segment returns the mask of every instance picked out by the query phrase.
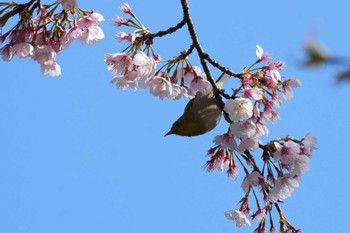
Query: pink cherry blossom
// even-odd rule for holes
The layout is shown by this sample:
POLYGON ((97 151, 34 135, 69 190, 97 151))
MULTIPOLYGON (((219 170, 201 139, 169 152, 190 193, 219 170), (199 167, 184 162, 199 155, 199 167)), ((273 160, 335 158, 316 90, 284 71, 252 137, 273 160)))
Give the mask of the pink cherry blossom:
POLYGON ((234 135, 230 133, 225 133, 221 135, 217 135, 214 139, 213 142, 217 145, 224 149, 228 148, 229 149, 233 151, 233 150, 237 149, 237 144, 235 140, 234 135))
POLYGON ((34 53, 32 57, 34 60, 40 63, 42 63, 49 60, 55 60, 56 58, 56 53, 51 46, 45 45, 39 45, 35 47, 34 53))
POLYGON ((192 67, 185 67, 184 69, 180 68, 178 69, 177 74, 177 78, 179 81, 182 77, 183 75, 184 81, 184 85, 188 87, 190 87, 192 82, 196 75, 199 76, 203 74, 205 75, 202 71, 200 67, 196 66, 192 67))
POLYGON ((214 165, 217 169, 218 170, 222 172, 229 166, 230 162, 230 156, 226 153, 224 153, 225 156, 218 157, 215 161, 214 165))
POLYGON ((287 140, 282 146, 280 143, 276 142, 274 144, 276 148, 276 150, 273 154, 273 158, 275 162, 281 160, 283 164, 287 165, 292 164, 295 159, 299 156, 300 150, 299 144, 296 143, 290 140, 287 140))
POLYGON ((51 76, 57 76, 61 75, 61 68, 57 63, 55 60, 48 60, 41 63, 40 62, 41 68, 41 70, 44 75, 47 74, 49 74, 51 76))
POLYGON ((207 79, 205 74, 203 73, 199 75, 195 75, 191 82, 190 86, 190 90, 195 91, 193 92, 202 91, 204 90, 210 86, 210 82, 207 79))
POLYGON ((266 216, 266 214, 265 209, 264 209, 260 207, 259 209, 258 207, 258 209, 254 215, 254 219, 257 219, 259 221, 263 220, 266 216))
POLYGON ((212 148, 212 149, 208 151, 208 153, 211 157, 212 158, 208 161, 207 162, 205 166, 207 167, 208 171, 212 171, 216 169, 220 170, 218 171, 223 171, 227 168, 226 167, 230 165, 230 162, 231 158, 229 152, 221 148, 212 148))
POLYGON ((111 81, 112 84, 116 84, 117 88, 124 90, 125 90, 130 87, 133 91, 135 91, 137 90, 136 86, 136 82, 134 80, 130 80, 129 81, 128 76, 115 76, 111 81))
POLYGON ((293 88, 301 87, 301 83, 300 80, 296 79, 289 79, 283 82, 283 95, 284 99, 288 100, 292 98, 293 96, 293 88))
POLYGON ((264 135, 268 136, 269 132, 269 130, 266 125, 260 122, 255 122, 256 130, 256 135, 254 136, 258 137, 262 135, 264 135))
POLYGON ((316 137, 309 133, 302 139, 303 148, 302 146, 302 152, 306 155, 311 155, 311 153, 315 148, 316 150, 317 139, 316 137))
POLYGON ((280 71, 279 73, 278 69, 272 69, 274 70, 270 70, 270 73, 271 77, 274 82, 275 83, 279 83, 277 82, 281 81, 282 77, 280 74, 280 71))
POLYGON ((277 94, 273 94, 271 98, 272 100, 271 102, 274 104, 272 105, 276 107, 279 108, 282 102, 282 101, 281 97, 277 94))
POLYGON ((10 53, 15 54, 20 58, 26 58, 32 55, 33 55, 34 51, 34 47, 30 44, 26 42, 22 42, 24 43, 19 43, 15 44, 10 47, 10 53))
POLYGON ((117 16, 116 18, 112 19, 112 20, 116 26, 129 25, 127 24, 131 21, 130 20, 129 18, 124 18, 117 16))
POLYGON ((309 169, 309 163, 310 159, 308 156, 304 155, 298 155, 293 161, 292 163, 288 165, 288 171, 289 171, 291 175, 297 175, 297 176, 302 174, 308 171, 309 169))
POLYGON ((100 22, 104 20, 103 16, 100 14, 96 12, 92 12, 91 14, 79 16, 77 20, 77 25, 81 32, 78 36, 78 39, 89 44, 92 44, 97 42, 97 40, 102 39, 104 38, 104 34, 102 30, 98 25, 100 22))
POLYGON ((72 10, 70 9, 74 9, 76 13, 77 11, 78 13, 79 7, 76 0, 57 0, 57 2, 61 4, 63 9, 67 11, 72 10))
POLYGON ((256 186, 260 185, 264 182, 264 178, 259 172, 255 171, 254 171, 250 174, 246 175, 242 182, 241 187, 243 190, 243 191, 247 193, 249 189, 250 186, 256 186))
POLYGON ((242 153, 246 150, 254 151, 258 149, 259 147, 259 143, 261 143, 261 142, 258 138, 254 138, 254 137, 252 138, 246 138, 242 140, 238 147, 238 152, 242 153))
POLYGON ((92 27, 87 27, 83 29, 81 33, 78 37, 79 40, 88 44, 92 44, 96 43, 99 39, 103 39, 104 38, 104 34, 102 30, 99 26, 90 26, 92 27))
POLYGON ((230 125, 230 133, 232 133, 235 137, 239 138, 244 139, 250 138, 255 136, 256 132, 256 126, 254 122, 247 120, 249 121, 241 122, 237 122, 230 125))
POLYGON ((255 87, 253 88, 247 88, 243 90, 243 97, 246 98, 252 98, 256 100, 261 100, 263 97, 263 92, 261 88, 255 87))
POLYGON ((271 110, 267 110, 263 112, 260 115, 259 121, 264 124, 268 122, 272 122, 273 123, 277 122, 280 118, 280 116, 277 111, 271 110))
POLYGON ((108 70, 115 74, 120 73, 118 74, 123 74, 128 70, 130 65, 132 61, 132 59, 128 53, 116 53, 114 54, 106 54, 104 57, 104 61, 107 65, 108 70))
POLYGON ((228 178, 232 180, 236 178, 238 174, 239 170, 239 166, 233 161, 231 165, 229 165, 229 167, 227 171, 228 178))
POLYGON ((0 53, 1 55, 3 60, 8 62, 12 60, 13 56, 13 53, 10 48, 12 47, 8 44, 4 46, 0 49, 0 53))
POLYGON ((265 51, 258 45, 256 45, 256 54, 260 61, 267 62, 269 60, 270 56, 269 54, 263 52, 265 51))
POLYGON ((158 96, 160 99, 164 99, 164 97, 168 97, 171 96, 172 90, 172 86, 170 82, 165 78, 158 76, 156 76, 150 80, 148 84, 150 89, 150 93, 154 95, 154 96, 158 96))
POLYGON ((122 11, 125 13, 130 15, 134 17, 135 16, 131 8, 128 3, 123 3, 125 4, 121 6, 120 9, 122 11))
POLYGON ((237 98, 233 99, 229 99, 226 103, 224 109, 224 111, 228 113, 229 114, 229 118, 233 121, 246 120, 250 118, 253 114, 253 105, 251 101, 249 99, 245 98, 237 98))
POLYGON ((157 65, 156 61, 152 58, 148 57, 145 53, 141 51, 141 52, 135 55, 133 59, 133 64, 137 66, 137 69, 139 77, 138 83, 141 88, 146 88, 147 86, 147 82, 154 76, 156 69, 156 65, 157 65))
POLYGON ((135 31, 133 32, 128 34, 124 32, 119 32, 117 38, 118 42, 120 42, 124 40, 128 41, 131 44, 133 44, 136 38, 136 34, 135 31))
POLYGON ((238 210, 233 210, 225 212, 225 217, 229 220, 231 220, 235 222, 237 227, 241 227, 247 224, 250 226, 251 224, 249 220, 245 214, 238 210))
MULTIPOLYGON (((61 50, 65 48, 68 48, 70 45, 74 40, 74 39, 78 39, 82 32, 80 28, 76 25, 74 25, 74 26, 63 32, 63 33, 60 40, 61 44, 61 50)), ((42 43, 37 43, 40 44, 42 43)))
POLYGON ((277 179, 274 184, 273 188, 270 191, 267 197, 267 198, 270 202, 275 203, 280 199, 282 198, 284 199, 290 197, 294 190, 294 188, 299 186, 299 182, 297 179, 293 178, 293 176, 289 174, 285 174, 277 179))
MULTIPOLYGON (((172 92, 169 97, 170 99, 177 100, 184 96, 185 97, 190 97, 186 88, 183 87, 173 83, 171 83, 172 87, 172 92)), ((192 97, 194 97, 193 95, 192 97)))

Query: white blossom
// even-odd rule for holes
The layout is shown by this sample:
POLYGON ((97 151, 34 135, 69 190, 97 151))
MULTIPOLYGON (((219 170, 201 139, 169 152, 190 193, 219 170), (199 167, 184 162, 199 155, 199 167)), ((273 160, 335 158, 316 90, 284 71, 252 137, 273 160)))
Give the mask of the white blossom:
POLYGON ((244 192, 248 192, 250 186, 258 186, 264 178, 259 172, 255 171, 254 171, 250 174, 246 175, 241 185, 241 189, 242 188, 244 192))
POLYGON ((229 211, 225 212, 225 217, 229 220, 231 220, 235 222, 237 227, 241 227, 248 223, 249 227, 251 224, 249 220, 246 216, 245 214, 238 210, 231 210, 233 211, 229 211))
POLYGON ((229 99, 226 103, 224 109, 229 115, 229 118, 233 121, 246 120, 250 118, 253 114, 253 105, 251 101, 249 99, 245 98, 237 98, 233 99, 229 99))
POLYGON ((277 179, 274 184, 273 188, 270 191, 267 197, 270 202, 275 203, 280 199, 282 198, 283 199, 288 198, 293 193, 294 189, 294 188, 299 186, 299 181, 295 178, 291 177, 293 176, 289 174, 285 174, 277 179))

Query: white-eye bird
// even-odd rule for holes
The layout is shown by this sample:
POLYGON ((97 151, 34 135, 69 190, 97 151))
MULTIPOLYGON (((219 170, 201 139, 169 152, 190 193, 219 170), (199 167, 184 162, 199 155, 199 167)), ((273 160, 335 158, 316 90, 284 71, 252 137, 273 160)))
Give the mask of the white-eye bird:
MULTIPOLYGON (((220 121, 222 115, 222 111, 218 105, 213 93, 213 88, 210 84, 205 90, 197 92, 194 98, 189 101, 185 108, 182 116, 177 120, 173 124, 169 132, 165 134, 165 136, 169 135, 174 134, 182 136, 195 136, 203 134, 208 132, 215 128, 220 121)), ((216 84, 219 89, 221 89, 224 83, 230 76, 224 73, 217 79, 216 84)))

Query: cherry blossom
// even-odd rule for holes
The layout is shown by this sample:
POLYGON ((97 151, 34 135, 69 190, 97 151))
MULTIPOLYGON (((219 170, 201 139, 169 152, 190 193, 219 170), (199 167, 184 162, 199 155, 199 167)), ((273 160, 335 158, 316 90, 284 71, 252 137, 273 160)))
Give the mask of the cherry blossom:
POLYGON ((256 46, 256 54, 260 61, 268 62, 267 61, 269 60, 270 56, 269 54, 265 53, 264 52, 264 51, 261 46, 257 45, 256 46))
POLYGON ((100 22, 104 20, 103 16, 100 14, 96 12, 89 13, 91 14, 79 16, 77 20, 77 25, 81 31, 80 35, 79 33, 78 35, 78 39, 88 44, 92 44, 96 43, 99 39, 103 39, 104 37, 104 33, 100 27, 98 26, 100 22))
POLYGON ((165 78, 158 76, 156 76, 150 80, 148 84, 150 88, 150 93, 154 95, 154 96, 158 96, 160 99, 164 99, 164 97, 168 97, 171 96, 172 92, 172 86, 170 82, 165 78))
POLYGON ((41 63, 40 62, 41 68, 41 70, 43 74, 49 74, 51 76, 57 76, 61 75, 61 67, 59 66, 55 60, 48 60, 41 63))
POLYGON ((283 95, 284 99, 288 100, 292 98, 293 96, 293 88, 301 87, 301 83, 300 80, 294 79, 289 79, 284 82, 283 83, 283 95))
POLYGON ((274 152, 274 161, 278 161, 281 160, 282 162, 283 163, 287 165, 292 164, 295 159, 299 156, 300 150, 300 146, 296 143, 291 140, 289 140, 282 145, 279 143, 275 142, 276 152, 274 152))
POLYGON ((156 61, 152 58, 148 57, 145 53, 141 51, 140 53, 136 54, 133 58, 133 64, 137 66, 138 75, 140 79, 139 80, 139 85, 142 89, 143 88, 147 87, 147 83, 155 74, 156 65, 156 61))
POLYGON ((254 171, 250 174, 246 175, 241 185, 241 189, 242 188, 244 192, 248 192, 250 186, 256 186, 261 185, 264 180, 264 178, 258 171, 254 171))
POLYGON ((263 97, 263 92, 261 88, 255 87, 253 88, 248 88, 243 90, 243 97, 246 98, 252 98, 256 100, 261 100, 263 97))
POLYGON ((11 46, 10 47, 10 53, 15 54, 19 57, 22 58, 26 58, 32 55, 33 55, 34 51, 34 47, 29 43, 25 42, 21 43, 18 43, 11 46))
POLYGON ((137 90, 136 83, 134 80, 130 80, 129 81, 128 76, 115 76, 111 81, 112 84, 116 84, 117 88, 124 90, 125 90, 130 87, 133 91, 135 91, 137 90))
POLYGON ((123 3, 125 4, 120 7, 121 11, 123 11, 125 13, 130 15, 134 17, 135 16, 134 13, 133 13, 131 8, 128 3, 123 3))
POLYGON ((281 198, 284 199, 288 198, 293 192, 294 190, 294 188, 299 186, 299 181, 295 178, 294 178, 289 174, 285 174, 277 179, 274 184, 273 188, 270 191, 267 197, 270 202, 275 203, 281 198))
POLYGON ((237 151, 242 153, 246 150, 254 151, 258 149, 259 147, 259 143, 261 143, 261 141, 257 138, 244 138, 246 139, 242 139, 241 143, 239 144, 238 149, 237 151))
POLYGON ((291 175, 300 175, 308 171, 309 169, 309 165, 310 159, 308 156, 300 154, 293 160, 293 162, 288 165, 288 171, 289 171, 291 175))
MULTIPOLYGON (((27 4, 5 3, 1 5, 6 7, 10 17, 17 15, 20 19, 14 27, 10 26, 11 30, 0 35, 0 41, 2 42, 8 39, 9 43, 0 48, 2 59, 9 62, 15 55, 21 58, 32 58, 40 64, 42 73, 54 76, 61 75, 61 67, 57 64, 56 57, 62 50, 68 47, 76 38, 85 43, 95 43, 100 39, 104 38, 104 33, 98 24, 103 20, 103 16, 97 12, 80 9, 76 0, 55 0, 56 4, 43 4, 39 1, 29 1, 27 4), (31 10, 23 11, 16 11, 23 7, 31 10), (57 8, 59 4, 63 8, 57 8), (14 8, 12 12, 10 8, 14 8)), ((0 18, 5 10, 0 10, 0 18)), ((10 20, 6 20, 4 24, 10 22, 10 20)))
POLYGON ((3 46, 5 47, 0 48, 0 52, 3 60, 8 62, 12 60, 14 54, 13 53, 10 48, 12 47, 8 44, 8 45, 3 46))
POLYGON ((104 61, 107 65, 108 70, 112 72, 114 74, 124 74, 129 68, 130 63, 131 65, 132 59, 129 53, 116 53, 114 54, 106 54, 104 57, 104 61))
POLYGON ((303 149, 302 147, 302 152, 306 155, 311 155, 312 151, 317 148, 315 146, 317 142, 317 141, 316 137, 309 133, 302 139, 303 149))
POLYGON ((46 61, 51 60, 55 60, 56 58, 56 53, 51 46, 45 45, 39 45, 35 47, 34 53, 32 57, 32 58, 40 64, 46 61))
POLYGON ((129 42, 131 44, 133 44, 135 40, 136 36, 136 33, 134 32, 128 34, 128 33, 123 32, 119 32, 117 38, 118 42, 124 41, 125 40, 129 42))
POLYGON ((230 131, 235 137, 243 139, 251 138, 255 136, 256 134, 256 125, 251 121, 245 121, 243 122, 237 122, 230 125, 230 131))
POLYGON ((229 115, 230 119, 233 121, 246 120, 250 118, 253 114, 253 105, 251 101, 249 99, 245 98, 238 98, 234 99, 229 99, 226 103, 224 109, 229 115))
POLYGON ((226 134, 219 135, 214 138, 213 142, 217 145, 224 149, 228 148, 229 149, 233 151, 233 150, 237 149, 237 143, 236 143, 234 135, 231 133, 224 133, 226 134))
POLYGON ((57 2, 61 4, 63 9, 67 11, 71 10, 72 9, 73 9, 77 12, 79 9, 79 7, 76 0, 57 0, 57 2))
POLYGON ((127 23, 129 23, 131 19, 129 18, 124 18, 117 16, 116 18, 112 19, 112 20, 114 24, 115 25, 119 27, 120 26, 124 25, 125 26, 129 24, 127 23))
POLYGON ((246 216, 245 214, 238 210, 233 210, 225 212, 225 217, 229 220, 231 220, 235 222, 237 227, 241 227, 247 224, 248 225, 250 226, 251 224, 249 220, 246 216))
POLYGON ((227 171, 228 178, 232 180, 236 178, 238 174, 239 170, 239 166, 234 162, 230 165, 229 166, 229 167, 227 171))

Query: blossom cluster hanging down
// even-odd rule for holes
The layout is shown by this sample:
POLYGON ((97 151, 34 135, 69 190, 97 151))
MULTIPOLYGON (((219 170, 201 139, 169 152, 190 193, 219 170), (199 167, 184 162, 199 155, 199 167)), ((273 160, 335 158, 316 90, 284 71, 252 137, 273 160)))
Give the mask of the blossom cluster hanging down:
MULTIPOLYGON (((235 221, 237 226, 240 227, 246 224, 250 225, 249 217, 253 219, 258 219, 260 223, 254 232, 266 232, 266 224, 267 216, 271 216, 272 205, 290 196, 295 188, 299 186, 302 174, 307 171, 310 158, 316 144, 316 138, 309 133, 299 141, 289 136, 274 140, 263 146, 260 136, 268 136, 269 131, 266 124, 270 122, 274 123, 280 118, 276 108, 280 107, 282 100, 281 96, 286 100, 292 99, 294 87, 301 87, 301 82, 296 79, 284 79, 279 72, 283 66, 281 62, 270 62, 268 54, 264 53, 262 47, 258 46, 256 52, 258 59, 253 65, 243 71, 241 81, 241 86, 235 90, 231 99, 227 100, 224 109, 231 121, 228 132, 214 138, 215 147, 209 149, 208 153, 210 157, 205 166, 209 171, 218 170, 223 171, 227 169, 228 178, 235 179, 238 173, 239 164, 244 168, 245 176, 241 186, 245 194, 241 201, 241 205, 239 209, 226 212, 225 216, 229 219, 235 221), (262 148, 263 168, 259 169, 252 153, 262 148), (256 211, 252 212, 249 203, 249 198, 252 194, 257 207, 256 211), (255 191, 257 188, 263 199, 259 199, 255 191), (256 65, 263 65, 259 68, 255 68, 256 65)), ((280 228, 285 229, 289 232, 299 232, 288 221, 286 217, 280 211, 280 228)), ((275 228, 272 219, 270 219, 270 232, 274 232, 275 228)))
POLYGON ((38 0, 32 0, 25 4, 20 4, 13 2, 1 3, 0 7, 0 28, 7 26, 8 22, 13 16, 18 15, 19 19, 18 23, 6 32, 0 35, 0 43, 7 42, 4 46, 0 48, 0 53, 4 61, 11 61, 15 55, 20 58, 26 58, 30 57, 34 60, 39 63, 43 74, 48 74, 52 76, 57 76, 61 75, 61 68, 56 60, 56 56, 64 49, 68 47, 76 39, 88 44, 95 43, 100 39, 104 38, 104 34, 102 30, 99 26, 100 22, 104 20, 103 16, 95 11, 91 10, 81 10, 75 0, 59 0, 52 4, 48 5, 44 5, 38 0), (61 4, 62 11, 56 11, 61 4))
POLYGON ((150 93, 161 98, 178 99, 184 96, 190 98, 194 97, 195 93, 204 89, 210 85, 205 73, 201 71, 200 67, 192 65, 186 55, 186 51, 183 51, 181 54, 170 60, 163 61, 160 55, 155 53, 152 45, 153 43, 152 33, 141 23, 127 3, 119 8, 130 17, 125 18, 117 16, 113 21, 116 26, 127 26, 134 29, 131 33, 119 32, 117 38, 118 42, 126 41, 129 45, 123 52, 106 54, 104 60, 107 65, 109 70, 115 75, 111 82, 119 88, 124 90, 130 88, 135 91, 139 88, 145 89, 149 89, 150 93), (157 69, 160 63, 161 67, 157 69))

